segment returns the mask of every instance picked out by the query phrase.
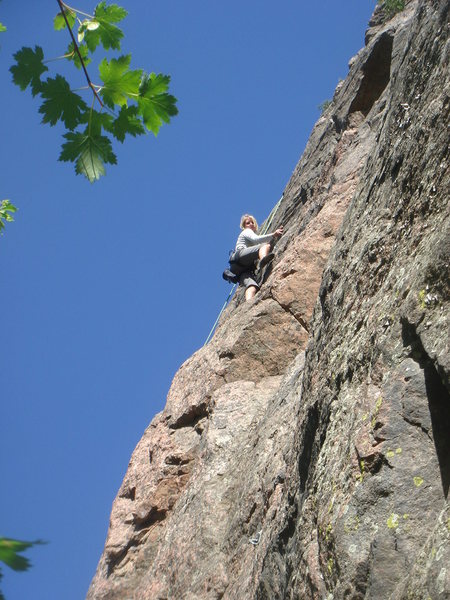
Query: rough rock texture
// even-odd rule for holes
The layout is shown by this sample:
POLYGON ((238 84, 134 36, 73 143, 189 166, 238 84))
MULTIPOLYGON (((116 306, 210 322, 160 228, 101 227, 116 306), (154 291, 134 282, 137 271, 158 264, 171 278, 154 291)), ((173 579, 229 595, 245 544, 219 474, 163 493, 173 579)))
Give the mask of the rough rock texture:
POLYGON ((449 88, 448 2, 411 0, 403 11, 387 21, 380 9, 376 9, 366 36, 366 45, 351 62, 348 78, 338 86, 331 106, 316 124, 306 149, 286 189, 273 225, 284 224, 286 231, 277 246, 275 262, 264 273, 264 285, 253 303, 245 303, 239 291, 225 312, 211 342, 190 358, 176 374, 164 409, 149 426, 134 453, 113 507, 106 545, 88 595, 89 599, 207 600, 220 599, 441 599, 450 597, 450 516, 447 503, 450 474, 449 332, 448 328, 450 240, 448 128, 449 88))

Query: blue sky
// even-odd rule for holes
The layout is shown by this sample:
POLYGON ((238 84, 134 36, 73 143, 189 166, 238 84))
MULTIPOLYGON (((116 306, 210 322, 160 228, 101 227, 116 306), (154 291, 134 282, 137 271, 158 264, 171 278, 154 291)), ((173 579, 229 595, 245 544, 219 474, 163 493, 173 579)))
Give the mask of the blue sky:
MULTIPOLYGON (((175 370, 203 343, 230 289, 220 276, 234 244, 242 212, 251 212, 262 222, 278 200, 302 152, 319 113, 318 104, 332 96, 339 79, 347 76, 349 59, 363 46, 366 27, 375 4, 374 0, 352 0, 306 3, 292 0, 202 1, 119 1, 130 12, 123 24, 125 35, 122 51, 132 54, 132 67, 172 74, 172 92, 178 99, 179 115, 162 128, 157 139, 150 135, 117 144, 118 166, 108 166, 106 178, 92 185, 74 173, 72 164, 58 162, 62 130, 39 124, 38 101, 11 84, 12 54, 22 46, 42 45, 47 58, 62 54, 68 43, 63 32, 53 32, 52 20, 57 11, 57 1, 19 3, 7 0, 0 3, 0 20, 9 29, 0 36, 1 199, 8 198, 20 209, 0 240, 2 337, 0 343, 2 410, 1 456, 3 489, 0 499, 1 535, 24 539, 44 538, 49 543, 28 552, 34 568, 20 575, 5 568, 2 588, 7 600, 77 600, 85 596, 104 544, 111 505, 125 473, 131 453, 151 419, 162 407, 175 370)), ((85 84, 76 70, 71 79, 74 88, 85 84)), ((92 13, 94 3, 74 4, 78 8, 92 13)))

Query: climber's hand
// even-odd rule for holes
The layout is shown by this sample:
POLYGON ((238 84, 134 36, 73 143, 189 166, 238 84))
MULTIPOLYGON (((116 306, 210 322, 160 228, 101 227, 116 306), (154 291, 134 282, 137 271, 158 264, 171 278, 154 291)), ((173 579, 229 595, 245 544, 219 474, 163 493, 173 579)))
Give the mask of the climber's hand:
POLYGON ((280 238, 283 233, 283 226, 281 226, 281 227, 277 229, 274 233, 274 236, 278 238, 279 236, 280 238))

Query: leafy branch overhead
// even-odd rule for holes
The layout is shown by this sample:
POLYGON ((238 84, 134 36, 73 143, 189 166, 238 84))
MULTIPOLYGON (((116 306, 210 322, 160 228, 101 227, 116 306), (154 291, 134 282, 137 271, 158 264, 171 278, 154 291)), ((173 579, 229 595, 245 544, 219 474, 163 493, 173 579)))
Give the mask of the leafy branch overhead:
POLYGON ((126 136, 138 136, 150 131, 156 136, 163 123, 169 123, 171 118, 177 114, 176 98, 168 92, 170 80, 168 75, 148 73, 141 69, 131 69, 131 54, 108 58, 104 57, 98 67, 99 83, 94 83, 86 69, 99 46, 106 50, 120 51, 124 32, 117 26, 128 13, 116 4, 107 5, 103 0, 96 7, 93 15, 89 15, 58 0, 60 11, 54 19, 54 30, 68 31, 71 42, 61 59, 72 62, 77 69, 83 72, 87 85, 75 91, 61 73, 42 79, 48 70, 42 47, 22 47, 14 56, 16 63, 10 68, 14 83, 24 90, 29 87, 33 96, 39 96, 42 102, 38 111, 43 115, 42 122, 54 125, 59 122, 66 128, 65 138, 59 160, 74 162, 76 173, 85 175, 92 183, 105 174, 105 163, 116 164, 117 159, 112 146, 113 139, 123 142, 126 136), (79 91, 92 97, 83 98, 79 91))

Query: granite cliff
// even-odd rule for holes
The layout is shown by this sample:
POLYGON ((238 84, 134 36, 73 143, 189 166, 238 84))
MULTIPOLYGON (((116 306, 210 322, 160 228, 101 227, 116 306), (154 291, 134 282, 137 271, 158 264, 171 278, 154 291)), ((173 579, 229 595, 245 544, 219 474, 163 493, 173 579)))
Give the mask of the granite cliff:
POLYGON ((264 285, 254 301, 245 304, 239 291, 228 306, 211 341, 183 364, 173 380, 165 408, 150 424, 134 452, 113 507, 105 548, 87 598, 92 599, 186 600, 203 599, 441 599, 450 597, 450 569, 448 492, 450 481, 449 333, 448 328, 450 239, 448 130, 449 86, 448 2, 443 0, 410 0, 403 11, 389 18, 377 7, 367 30, 365 47, 350 61, 348 78, 339 84, 330 106, 317 123, 275 215, 274 226, 284 224, 285 232, 276 247, 276 258, 264 273, 264 285))

